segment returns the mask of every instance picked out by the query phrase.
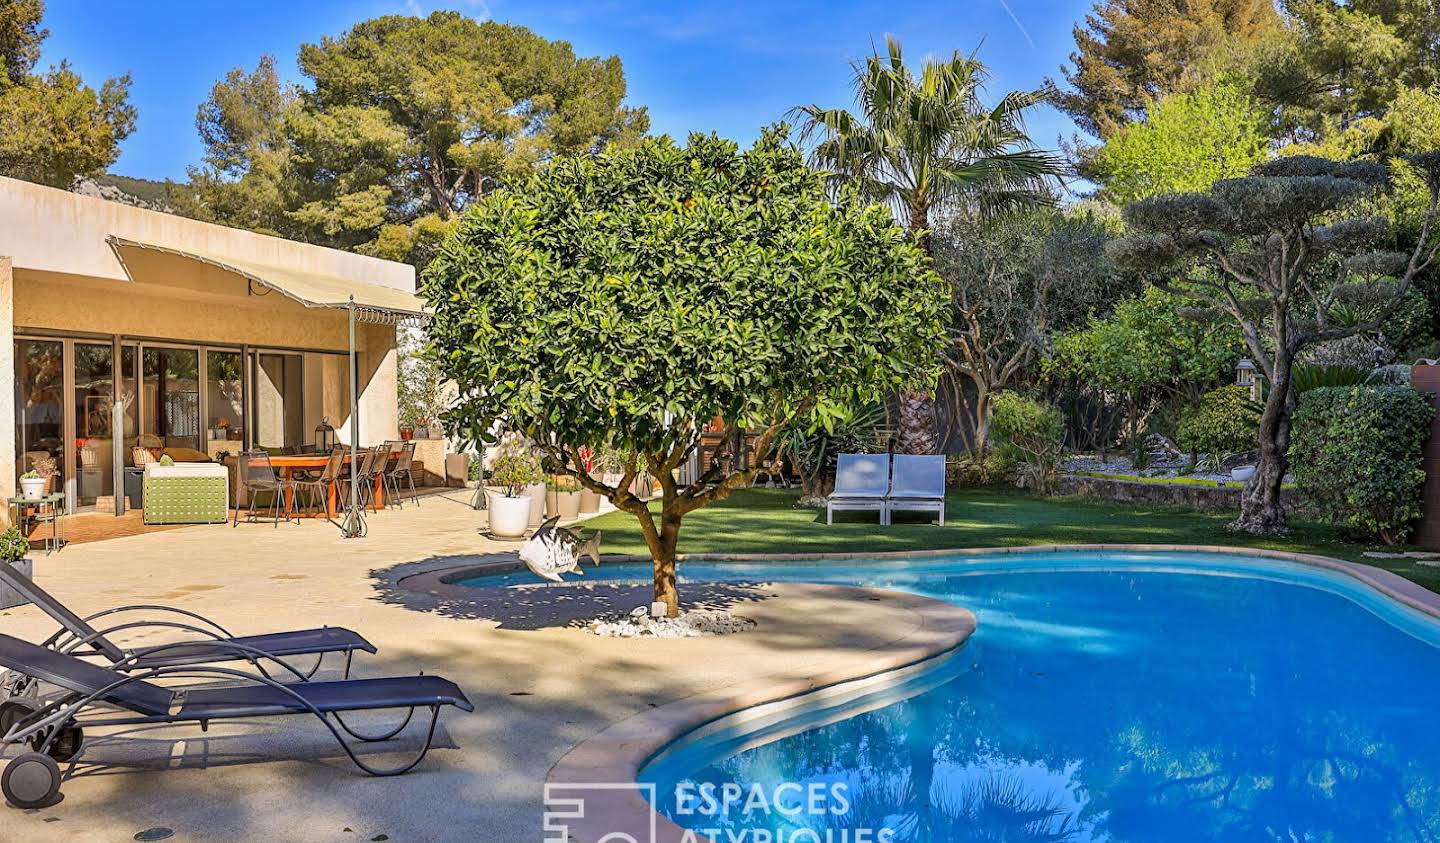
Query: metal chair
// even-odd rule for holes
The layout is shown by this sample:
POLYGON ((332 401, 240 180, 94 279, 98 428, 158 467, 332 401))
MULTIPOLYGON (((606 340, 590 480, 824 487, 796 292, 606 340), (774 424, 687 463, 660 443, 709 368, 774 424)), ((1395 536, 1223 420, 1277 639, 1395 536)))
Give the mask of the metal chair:
POLYGON ((332 451, 325 465, 318 475, 304 478, 294 481, 297 497, 303 492, 306 498, 305 505, 310 505, 321 511, 325 511, 328 496, 333 488, 338 496, 338 486, 348 449, 342 446, 336 446, 332 451))
MULTIPOLYGON (((237 471, 240 487, 245 491, 247 500, 247 522, 254 523, 257 518, 256 507, 259 492, 268 492, 272 493, 272 521, 277 528, 281 517, 281 509, 286 504, 287 496, 293 498, 295 483, 289 480, 281 479, 275 471, 268 452, 260 449, 241 453, 237 459, 237 471)), ((238 526, 241 508, 237 505, 232 526, 238 526)), ((285 514, 285 520, 289 520, 288 510, 285 514)))
POLYGON ((388 465, 382 479, 388 494, 392 495, 397 504, 403 507, 403 500, 400 495, 403 483, 408 487, 411 499, 418 507, 419 502, 412 469, 413 459, 416 447, 412 440, 393 443, 399 445, 399 452, 392 465, 388 465))
POLYGON ((357 496, 361 508, 369 507, 373 511, 378 511, 375 490, 376 483, 381 481, 383 468, 388 456, 388 448, 382 445, 374 448, 362 449, 360 466, 352 471, 351 484, 359 484, 357 496))

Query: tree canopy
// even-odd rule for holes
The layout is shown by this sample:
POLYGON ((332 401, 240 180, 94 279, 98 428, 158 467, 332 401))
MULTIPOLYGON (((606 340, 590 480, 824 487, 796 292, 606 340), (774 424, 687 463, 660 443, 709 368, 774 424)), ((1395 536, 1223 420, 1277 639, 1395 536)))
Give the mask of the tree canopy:
POLYGON ((1082 25, 1073 28, 1076 48, 1062 74, 1070 88, 1057 90, 1053 101, 1089 135, 1106 140, 1128 122, 1145 118, 1154 102, 1180 90, 1187 83, 1203 77, 1213 55, 1252 42, 1278 30, 1280 22, 1272 0, 1100 0, 1082 25))
POLYGON ((656 599, 675 607, 674 546, 684 514, 730 494, 772 457, 777 434, 800 418, 827 421, 898 389, 932 386, 942 345, 946 287, 889 212, 846 191, 832 202, 823 178, 775 126, 747 151, 713 136, 692 135, 684 148, 667 138, 645 140, 636 148, 560 159, 512 188, 487 195, 465 214, 424 275, 423 294, 434 311, 429 333, 433 357, 461 391, 445 420, 453 433, 483 438, 497 421, 528 435, 549 455, 553 469, 569 473, 638 518, 656 563, 656 599), (717 418, 757 435, 751 468, 724 474, 720 463, 683 489, 673 473, 698 445, 701 429, 717 418), (580 447, 609 446, 631 454, 621 483, 608 487, 582 469, 580 447), (658 516, 626 488, 643 471, 663 487, 658 516))
POLYGON ((293 92, 283 89, 268 56, 252 73, 233 71, 217 84, 196 117, 206 148, 205 160, 192 174, 191 202, 184 204, 193 215, 404 260, 422 246, 437 244, 455 215, 488 191, 526 178, 538 165, 556 156, 593 153, 616 142, 633 143, 649 126, 645 111, 621 105, 627 88, 619 58, 577 57, 568 42, 547 40, 523 27, 474 19, 457 12, 436 12, 427 17, 385 16, 359 23, 340 36, 301 46, 298 66, 309 82, 293 92))
POLYGON ((128 101, 130 80, 128 75, 105 80, 98 91, 90 86, 64 61, 44 72, 35 72, 43 42, 50 33, 40 26, 44 8, 42 0, 16 0, 0 4, 0 174, 56 187, 69 188, 77 177, 99 174, 119 157, 119 143, 135 129, 136 110, 128 101))
POLYGON ((1146 121, 1131 123, 1117 130, 1095 154, 1086 173, 1101 184, 1101 197, 1121 205, 1154 195, 1208 189, 1216 180, 1243 175, 1266 158, 1270 148, 1268 110, 1239 81, 1214 81, 1197 86, 1194 90, 1171 94, 1152 108, 1146 121))

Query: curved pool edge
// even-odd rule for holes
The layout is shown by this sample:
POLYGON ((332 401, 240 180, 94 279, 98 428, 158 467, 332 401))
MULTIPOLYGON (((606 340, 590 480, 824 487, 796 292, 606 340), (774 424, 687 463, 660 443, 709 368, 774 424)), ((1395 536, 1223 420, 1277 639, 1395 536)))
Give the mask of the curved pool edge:
POLYGON ((545 802, 558 815, 576 808, 565 800, 579 788, 585 793, 582 815, 563 820, 571 840, 581 843, 628 839, 617 834, 658 843, 679 843, 697 838, 658 814, 636 783, 645 764, 680 738, 712 722, 763 706, 773 711, 778 706, 803 707, 814 692, 841 693, 848 684, 862 689, 878 676, 889 678, 929 669, 933 663, 963 646, 976 629, 976 618, 969 610, 951 603, 897 591, 850 586, 788 583, 787 592, 858 601, 880 601, 912 613, 918 622, 902 634, 878 646, 859 652, 842 667, 781 679, 766 677, 746 680, 640 712, 618 722, 574 746, 552 766, 546 779, 545 802), (582 789, 576 785, 609 784, 609 789, 582 789))
MULTIPOLYGON (((1361 582, 1382 594, 1413 609, 1440 619, 1440 595, 1383 568, 1320 555, 1235 546, 1168 544, 1058 544, 1046 545, 888 551, 878 552, 843 552, 679 554, 676 561, 704 561, 737 562, 896 559, 1057 552, 1174 552, 1210 553, 1263 558, 1294 562, 1338 572, 1361 582)), ((397 584, 400 588, 446 598, 463 600, 476 587, 456 585, 454 581, 471 577, 510 572, 522 567, 512 554, 494 554, 492 559, 478 563, 417 573, 400 579, 397 584)), ((651 561, 648 556, 628 554, 602 555, 604 561, 627 563, 651 561)))

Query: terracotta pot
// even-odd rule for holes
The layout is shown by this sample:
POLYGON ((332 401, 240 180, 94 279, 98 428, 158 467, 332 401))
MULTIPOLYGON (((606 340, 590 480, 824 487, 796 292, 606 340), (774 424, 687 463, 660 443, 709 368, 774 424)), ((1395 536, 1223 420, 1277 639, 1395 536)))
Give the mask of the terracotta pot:
POLYGON ((530 496, 511 497, 496 491, 487 491, 487 499, 489 530, 494 535, 504 537, 516 537, 523 536, 529 524, 529 518, 532 507, 532 500, 530 496))
POLYGON ((600 495, 592 490, 586 489, 582 489, 579 493, 579 512, 587 514, 598 513, 600 505, 600 495))
POLYGON ((529 526, 538 528, 543 522, 546 515, 546 485, 543 482, 529 485, 527 491, 531 504, 529 526))
POLYGON ((410 441, 414 436, 414 428, 410 427, 400 427, 399 432, 402 440, 410 441))
POLYGON ((552 510, 552 514, 559 514, 562 519, 574 519, 579 516, 581 501, 581 495, 580 491, 557 493, 558 503, 558 509, 552 510))

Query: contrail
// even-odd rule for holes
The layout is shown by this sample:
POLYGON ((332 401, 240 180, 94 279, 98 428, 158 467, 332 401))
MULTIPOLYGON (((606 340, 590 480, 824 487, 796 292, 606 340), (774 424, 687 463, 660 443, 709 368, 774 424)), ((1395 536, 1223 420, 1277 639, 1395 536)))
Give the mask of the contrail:
POLYGON ((1015 14, 1006 0, 997 0, 1005 11, 1006 11, 1032 49, 1036 49, 1035 43, 1026 29, 1019 19, 1015 14))

